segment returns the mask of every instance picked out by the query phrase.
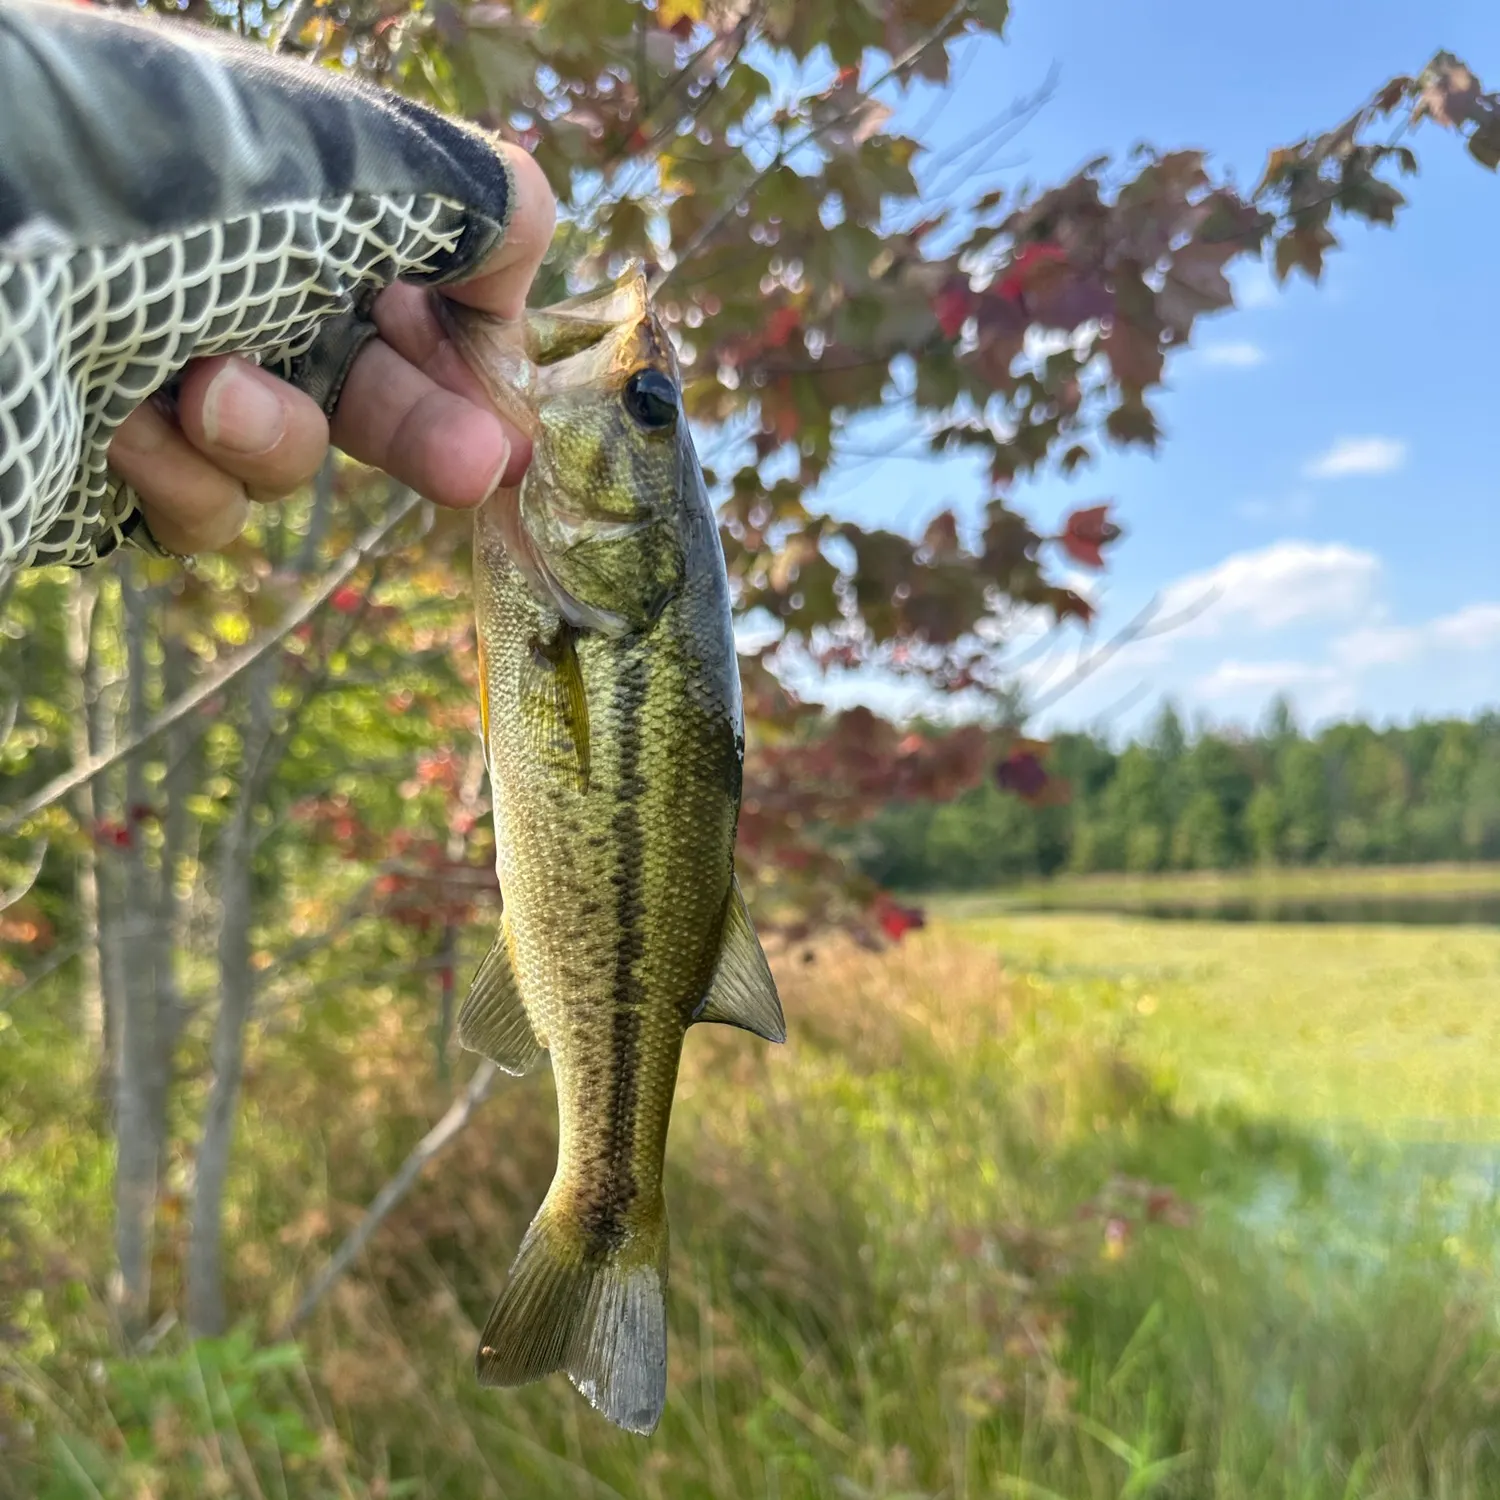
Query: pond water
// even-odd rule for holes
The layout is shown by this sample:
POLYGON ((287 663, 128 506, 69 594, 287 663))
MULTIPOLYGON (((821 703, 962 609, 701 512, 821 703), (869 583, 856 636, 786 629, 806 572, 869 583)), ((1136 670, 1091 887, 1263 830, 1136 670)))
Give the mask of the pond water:
POLYGON ((1346 897, 1238 897, 1198 901, 1149 899, 1138 902, 1095 903, 1039 902, 1027 909, 1046 911, 1105 912, 1161 920, 1199 920, 1229 922, 1428 925, 1475 925, 1500 927, 1500 891, 1476 894, 1408 895, 1366 895, 1346 897))

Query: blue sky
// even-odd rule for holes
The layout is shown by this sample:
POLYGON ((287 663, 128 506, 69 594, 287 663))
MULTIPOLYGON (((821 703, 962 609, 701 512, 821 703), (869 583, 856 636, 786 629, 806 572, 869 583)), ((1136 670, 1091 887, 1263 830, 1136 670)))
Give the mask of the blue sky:
MULTIPOLYGON (((1128 531, 1105 576, 1087 581, 1102 610, 1093 640, 1103 640, 1157 593, 1176 606, 1213 601, 1179 630, 1133 645, 1047 712, 1042 727, 1102 722, 1126 733, 1166 695, 1217 720, 1254 721, 1279 689, 1288 689, 1306 722, 1358 714, 1386 721, 1500 705, 1499 416, 1491 339, 1500 331, 1500 180, 1469 159, 1457 139, 1426 125, 1415 139, 1423 173, 1403 184, 1410 200, 1394 231, 1348 229, 1321 287, 1275 288, 1263 273, 1241 277, 1242 307, 1202 323, 1193 348, 1170 365, 1160 412, 1167 437, 1157 457, 1112 453, 1068 482, 1048 478, 1018 488, 1018 503, 1046 526, 1078 504, 1112 498, 1128 531)), ((1016 0, 1007 42, 961 46, 949 101, 924 135, 937 149, 970 135, 1007 101, 1035 90, 1056 66, 1056 90, 1043 110, 1000 154, 996 183, 1053 183, 1099 152, 1123 153, 1136 142, 1204 148, 1244 184, 1256 179, 1268 148, 1338 122, 1392 74, 1416 70, 1440 46, 1457 53, 1492 87, 1500 85, 1500 8, 1491 1, 1265 0, 1252 9, 1187 0, 1016 0)), ((985 496, 978 474, 962 461, 900 460, 854 465, 833 476, 814 500, 832 511, 910 529, 947 504, 973 515, 985 496)), ((912 101, 902 118, 925 117, 930 101, 912 101)))

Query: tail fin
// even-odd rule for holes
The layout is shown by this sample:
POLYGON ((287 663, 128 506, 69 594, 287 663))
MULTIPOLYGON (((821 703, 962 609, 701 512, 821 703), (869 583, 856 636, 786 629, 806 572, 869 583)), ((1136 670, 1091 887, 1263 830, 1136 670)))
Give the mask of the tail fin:
POLYGON ((590 1246, 580 1228, 549 1202, 541 1208, 525 1237, 509 1278, 488 1319, 475 1365, 482 1385, 514 1386, 535 1380, 561 1368, 595 1408, 618 1427, 649 1435, 659 1423, 666 1397, 666 1291, 668 1235, 664 1201, 654 1224, 607 1251, 590 1246))

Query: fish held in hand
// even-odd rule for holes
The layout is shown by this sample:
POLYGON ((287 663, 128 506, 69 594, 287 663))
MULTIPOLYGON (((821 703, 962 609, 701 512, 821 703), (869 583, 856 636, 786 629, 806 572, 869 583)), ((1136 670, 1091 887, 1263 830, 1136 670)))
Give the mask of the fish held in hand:
POLYGON ((520 487, 498 492, 476 512, 474 550, 482 725, 493 790, 503 921, 459 1018, 460 1041, 517 1075, 551 1053, 561 1126, 557 1171, 482 1335, 476 1371, 486 1385, 520 1385, 560 1369, 611 1422, 644 1434, 655 1429, 665 1404, 668 1231, 662 1183, 667 1134, 684 1035, 694 1021, 727 1022, 779 1043, 786 1033, 776 988, 732 869, 745 736, 724 554, 681 402, 678 364, 637 269, 614 285, 510 323, 445 303, 447 330, 500 408, 532 437, 533 457, 520 487))

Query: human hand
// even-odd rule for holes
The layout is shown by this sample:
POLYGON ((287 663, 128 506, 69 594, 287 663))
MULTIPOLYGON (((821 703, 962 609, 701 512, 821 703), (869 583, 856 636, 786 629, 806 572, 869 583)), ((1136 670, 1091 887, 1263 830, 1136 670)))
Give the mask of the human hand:
MULTIPOLYGON (((381 335, 364 346, 348 374, 331 424, 314 399, 244 359, 222 356, 195 361, 184 371, 176 425, 148 402, 122 423, 109 448, 109 466, 134 489, 153 537, 167 550, 186 555, 224 547, 244 530, 250 500, 269 501, 289 495, 316 474, 331 443, 357 460, 378 467, 437 503, 460 509, 478 505, 499 483, 517 483, 530 458, 529 440, 497 415, 476 378, 442 331, 425 290, 397 282, 377 297, 371 314, 381 335)), ((503 317, 518 317, 553 232, 557 203, 536 161, 518 147, 501 146, 512 165, 517 198, 504 243, 471 278, 442 287, 442 295, 503 317)))

